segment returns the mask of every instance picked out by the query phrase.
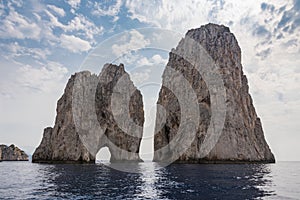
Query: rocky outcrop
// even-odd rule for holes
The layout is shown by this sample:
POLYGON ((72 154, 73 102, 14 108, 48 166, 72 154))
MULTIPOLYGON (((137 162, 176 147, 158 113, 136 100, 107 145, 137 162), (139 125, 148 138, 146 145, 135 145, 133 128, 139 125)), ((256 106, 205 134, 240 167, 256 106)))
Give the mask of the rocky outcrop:
POLYGON ((57 114, 54 127, 53 128, 49 127, 44 130, 43 137, 41 143, 32 156, 32 162, 94 162, 95 158, 89 152, 85 147, 81 141, 75 126, 73 118, 72 109, 72 97, 73 89, 75 78, 78 74, 74 74, 69 80, 62 96, 58 101, 56 110, 57 114))
POLYGON ((99 149, 103 147, 108 147, 111 153, 111 161, 142 161, 139 156, 140 145, 143 133, 144 116, 143 103, 141 92, 134 86, 129 76, 125 71, 122 63, 119 67, 114 65, 105 65, 99 77, 99 83, 97 87, 95 105, 96 103, 96 109, 95 109, 98 121, 103 130, 104 138, 106 139, 100 139, 101 143, 99 143, 99 149))
MULTIPOLYGON (((195 93, 197 104, 199 108, 199 122, 196 133, 189 147, 182 152, 175 150, 178 147, 169 145, 178 133, 182 116, 182 108, 178 99, 178 93, 175 93, 167 87, 163 86, 160 91, 158 102, 158 109, 164 106, 165 112, 157 112, 156 125, 156 132, 154 142, 154 161, 164 161, 175 160, 178 162, 189 163, 248 162, 261 162, 274 163, 275 159, 265 140, 260 118, 257 115, 249 92, 247 79, 243 72, 241 62, 241 51, 235 36, 230 32, 229 28, 221 25, 209 24, 196 29, 192 29, 187 32, 185 37, 170 54, 169 61, 166 69, 163 75, 163 84, 169 80, 172 80, 174 86, 179 75, 174 73, 170 75, 166 73, 167 69, 175 70, 186 79, 195 93), (213 114, 217 115, 223 111, 220 109, 213 113, 213 108, 212 95, 216 96, 215 91, 220 90, 220 87, 212 86, 214 79, 208 84, 203 76, 195 66, 199 64, 200 69, 204 71, 216 65, 223 83, 225 97, 224 100, 224 126, 219 135, 214 132, 214 124, 210 127, 213 114), (218 137, 214 143, 210 142, 212 138, 217 135, 218 137), (192 45, 193 42, 201 45, 201 48, 192 45), (203 153, 205 145, 209 150, 207 153, 203 153), (202 47, 205 53, 198 53, 202 47), (163 151, 159 150, 164 148, 168 150, 163 151), (183 53, 188 59, 183 58, 183 53), (213 64, 209 62, 210 58, 213 62, 213 64), (192 59, 195 63, 189 61, 192 59)), ((183 132, 183 137, 189 137, 189 131, 183 132)), ((215 120, 216 124, 222 122, 222 120, 215 120)), ((215 106, 223 102, 214 102, 215 106)), ((183 95, 188 90, 182 90, 183 95)), ((205 72, 205 76, 208 77, 209 73, 205 72)), ((182 86, 178 83, 177 88, 182 86)), ((221 119, 221 117, 215 119, 221 119)))
POLYGON ((138 154, 142 135, 142 129, 144 121, 144 113, 141 93, 135 88, 127 73, 126 73, 122 64, 118 65, 106 64, 98 76, 86 71, 80 72, 72 75, 68 82, 63 95, 59 100, 57 104, 57 114, 54 127, 45 128, 41 143, 32 156, 32 162, 59 162, 94 163, 97 152, 103 147, 108 147, 111 154, 111 161, 141 161, 138 154), (131 130, 133 123, 127 123, 128 121, 133 122, 140 128, 131 130))
POLYGON ((0 161, 28 161, 28 156, 25 152, 14 145, 13 144, 9 146, 4 145, 0 145, 0 161))

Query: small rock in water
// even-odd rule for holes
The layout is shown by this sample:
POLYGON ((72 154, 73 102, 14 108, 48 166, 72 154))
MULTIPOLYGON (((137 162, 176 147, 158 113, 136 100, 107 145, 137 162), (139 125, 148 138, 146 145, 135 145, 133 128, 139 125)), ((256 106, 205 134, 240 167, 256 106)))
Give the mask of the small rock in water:
POLYGON ((14 145, 13 144, 9 146, 4 145, 0 145, 0 161, 28 161, 28 156, 25 152, 14 145))

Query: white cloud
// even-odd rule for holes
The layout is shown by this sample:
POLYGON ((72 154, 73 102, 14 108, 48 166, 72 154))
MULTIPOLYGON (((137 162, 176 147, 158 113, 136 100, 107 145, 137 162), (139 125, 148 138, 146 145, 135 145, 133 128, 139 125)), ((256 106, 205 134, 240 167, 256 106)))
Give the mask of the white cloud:
POLYGON ((100 34, 98 35, 102 34, 103 30, 103 27, 97 27, 94 23, 90 21, 82 15, 79 15, 75 17, 67 24, 69 25, 65 26, 64 27, 65 31, 71 31, 69 32, 76 31, 84 31, 85 35, 87 38, 88 39, 93 39, 95 35, 100 34))
POLYGON ((161 64, 166 65, 168 60, 169 59, 164 59, 160 56, 162 55, 156 54, 154 55, 153 55, 151 59, 154 63, 155 64, 161 64))
POLYGON ((142 22, 150 23, 160 27, 174 30, 181 31, 194 26, 199 26, 199 24, 203 24, 206 20, 211 7, 212 3, 208 1, 195 1, 191 0, 183 1, 179 0, 169 1, 165 1, 159 0, 154 2, 150 0, 143 1, 133 0, 126 1, 126 6, 131 14, 130 17, 133 19, 137 19, 142 22))
POLYGON ((60 28, 64 27, 64 25, 58 21, 58 18, 52 14, 52 13, 47 10, 45 10, 45 12, 49 17, 49 21, 50 19, 49 25, 52 27, 60 27, 60 28))
POLYGON ((64 9, 58 7, 53 5, 47 5, 48 9, 49 8, 61 17, 64 17, 65 16, 65 12, 64 9))
POLYGON ((106 7, 103 4, 103 2, 95 2, 94 5, 94 10, 92 12, 93 15, 98 16, 112 16, 114 17, 114 21, 117 21, 118 19, 118 17, 117 16, 123 3, 122 0, 116 0, 114 5, 110 0, 110 5, 106 7))
MULTIPOLYGON (((53 47, 62 44, 65 46, 70 46, 72 45, 67 43, 71 40, 75 42, 74 46, 78 47, 74 49, 66 48, 73 52, 86 51, 91 48, 92 44, 96 44, 95 38, 97 35, 101 35, 103 32, 103 26, 97 26, 91 21, 86 17, 81 14, 75 14, 74 18, 65 24, 60 22, 57 16, 63 17, 66 13, 63 9, 53 5, 42 5, 38 7, 45 7, 42 10, 38 9, 31 14, 35 17, 29 18, 17 12, 12 4, 8 3, 7 7, 8 13, 3 16, 0 20, 1 24, 0 29, 0 37, 4 39, 31 39, 39 41, 48 46, 53 47), (60 36, 54 33, 54 28, 60 28, 63 30, 64 34, 60 36), (83 45, 82 51, 76 44, 79 44, 83 45), (72 35, 75 37, 67 37, 64 35, 72 35), (60 41, 61 37, 67 40, 65 41, 60 41), (44 13, 46 13, 48 17, 45 17, 44 13), (89 41, 89 44, 85 43, 89 41)), ((31 48, 31 50, 27 53, 33 53, 32 55, 41 57, 45 58, 45 55, 41 54, 43 50, 39 52, 36 48, 31 48)), ((4 53, 4 56, 12 57, 11 56, 4 53)), ((21 53, 27 51, 23 48, 21 53)), ((72 5, 80 5, 73 2, 72 5)), ((0 9, 5 6, 2 3, 0 9)), ((49 54, 48 52, 44 52, 44 54, 49 54)))
POLYGON ((147 69, 142 72, 136 72, 130 73, 131 80, 133 81, 136 86, 137 86, 143 83, 149 79, 150 77, 151 70, 149 69, 147 69))
POLYGON ((136 62, 136 66, 149 66, 162 65, 166 65, 167 63, 167 59, 163 59, 159 54, 157 54, 153 55, 149 60, 147 57, 141 57, 134 62, 136 62))
MULTIPOLYGON (((120 57, 117 58, 114 62, 118 63, 122 63, 126 66, 130 66, 132 69, 131 70, 142 67, 147 67, 148 69, 151 68, 158 67, 165 68, 163 67, 167 64, 168 60, 167 58, 163 58, 162 56, 158 54, 154 54, 152 57, 149 55, 143 55, 143 52, 141 51, 138 51, 134 52, 129 52, 120 57)), ((150 49, 152 50, 146 51, 150 53, 151 52, 152 53, 156 50, 150 49)))
POLYGON ((4 44, 0 44, 1 50, 0 48, 0 53, 1 51, 3 58, 4 56, 7 60, 11 60, 14 59, 18 57, 28 57, 39 60, 46 60, 48 55, 52 54, 48 48, 32 48, 21 46, 18 42, 14 42, 12 43, 4 44), (5 49, 4 51, 1 49, 5 49))
POLYGON ((67 2, 72 8, 77 9, 81 2, 81 0, 66 0, 67 2))
POLYGON ((27 38, 32 39, 39 40, 41 36, 40 33, 41 33, 41 29, 36 23, 31 21, 24 16, 15 11, 14 8, 10 7, 9 12, 7 16, 0 20, 2 25, 1 24, 0 31, 0 36, 3 38, 14 38, 23 39, 27 38))
POLYGON ((129 35, 128 42, 120 44, 115 44, 112 46, 112 50, 115 55, 118 56, 119 56, 130 51, 137 50, 145 47, 150 44, 150 41, 144 38, 144 35, 143 35, 139 32, 137 30, 133 30, 129 32, 129 35))
POLYGON ((103 33, 103 28, 102 26, 98 27, 92 22, 87 19, 87 18, 80 14, 77 15, 71 20, 66 24, 59 22, 58 18, 48 11, 45 11, 46 13, 49 17, 50 21, 49 25, 52 27, 57 27, 61 28, 64 32, 69 33, 73 33, 83 32, 83 34, 86 38, 90 40, 94 40, 94 36, 97 35, 99 35, 103 33))
POLYGON ((67 35, 63 34, 60 36, 60 40, 61 46, 65 48, 74 53, 84 52, 90 50, 92 48, 89 42, 82 39, 73 35, 67 35))
MULTIPOLYGON (((158 54, 155 54, 152 56, 146 54, 152 52, 153 54, 153 50, 147 52, 143 51, 131 52, 121 57, 114 61, 116 63, 123 63, 125 66, 132 80, 137 87, 141 87, 145 84, 151 83, 150 85, 154 83, 156 83, 153 85, 159 86, 161 83, 161 75, 163 70, 166 65, 167 61, 167 59, 162 58, 162 56, 158 54), (143 53, 146 53, 144 56, 143 53)), ((147 92, 142 94, 144 95, 148 95, 153 93, 153 91, 144 91, 147 92)))
POLYGON ((60 63, 52 62, 48 62, 47 65, 39 68, 35 68, 31 66, 27 65, 19 68, 17 72, 17 80, 18 84, 22 87, 24 87, 32 91, 32 90, 36 90, 44 92, 48 92, 52 90, 56 90, 59 84, 60 88, 61 87, 60 83, 68 72, 67 68, 63 67, 60 63))
POLYGON ((152 64, 149 60, 148 58, 144 57, 140 58, 137 62, 137 66, 148 66, 152 64))
POLYGON ((11 0, 10 2, 18 7, 22 7, 23 5, 23 0, 11 0))

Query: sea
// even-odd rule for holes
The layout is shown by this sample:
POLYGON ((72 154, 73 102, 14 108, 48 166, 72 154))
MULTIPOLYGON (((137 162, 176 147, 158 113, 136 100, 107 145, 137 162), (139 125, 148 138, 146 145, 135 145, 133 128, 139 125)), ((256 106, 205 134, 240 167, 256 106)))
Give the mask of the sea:
POLYGON ((136 169, 136 173, 129 173, 116 170, 110 167, 109 163, 105 165, 101 162, 97 164, 36 164, 29 162, 0 162, 0 199, 101 199, 181 199, 267 199, 300 199, 300 162, 278 162, 275 164, 173 164, 163 168, 157 168, 158 163, 146 162, 137 164, 136 169))

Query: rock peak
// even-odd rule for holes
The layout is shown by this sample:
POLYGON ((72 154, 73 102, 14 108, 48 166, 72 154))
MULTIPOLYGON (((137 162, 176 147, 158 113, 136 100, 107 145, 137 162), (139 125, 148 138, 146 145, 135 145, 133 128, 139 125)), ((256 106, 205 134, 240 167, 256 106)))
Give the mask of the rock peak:
POLYGON ((223 32, 229 32, 230 34, 230 28, 224 25, 222 25, 211 23, 207 23, 209 24, 203 25, 199 28, 201 29, 205 29, 208 30, 212 32, 215 31, 221 32, 225 33, 223 32))
MULTIPOLYGON (((241 66, 241 50, 237 41, 233 33, 231 33, 229 28, 223 25, 219 25, 210 23, 202 26, 200 28, 194 29, 189 30, 186 34, 185 38, 190 38, 201 44, 201 45, 215 61, 219 64, 223 66, 241 66), (229 64, 224 62, 237 62, 234 64, 229 64), (222 59, 228 57, 231 59, 222 59)), ((180 43, 177 48, 181 46, 180 43)))
POLYGON ((219 25, 210 23, 202 26, 199 28, 189 30, 186 34, 186 36, 190 37, 198 41, 200 41, 207 38, 214 39, 221 37, 225 34, 231 34, 229 27, 223 26, 225 25, 219 25))
POLYGON ((118 65, 110 63, 106 63, 103 67, 101 73, 114 73, 119 72, 123 74, 127 72, 125 72, 124 64, 121 63, 118 65))
MULTIPOLYGON (((210 136, 208 132, 212 115, 212 106, 211 97, 215 94, 211 94, 209 88, 217 87, 219 85, 212 85, 208 86, 202 75, 191 63, 184 59, 179 54, 171 52, 167 66, 172 68, 176 71, 180 72, 193 88, 197 97, 200 112, 199 126, 195 137, 189 149, 182 153, 179 158, 175 147, 167 145, 178 135, 181 120, 181 108, 176 96, 169 90, 163 86, 160 91, 157 104, 168 112, 164 114, 157 113, 156 124, 156 130, 154 141, 154 160, 162 162, 175 159, 179 162, 195 163, 208 162, 214 163, 219 162, 275 162, 275 159, 264 137, 261 121, 257 115, 250 95, 248 89, 249 88, 247 79, 242 70, 241 57, 241 50, 235 37, 231 32, 229 28, 223 25, 207 24, 199 28, 190 30, 186 33, 186 37, 179 42, 176 51, 186 53, 186 57, 197 59, 200 68, 207 69, 211 69, 212 65, 207 62, 199 62, 205 59, 199 50, 198 45, 193 45, 192 39, 199 43, 206 52, 205 56, 210 56, 213 60, 217 67, 218 73, 223 82, 225 95, 224 104, 226 111, 224 126, 214 146, 209 144, 209 140, 210 136), (214 147, 207 153, 203 154, 203 147, 214 147), (162 128, 161 121, 166 120, 162 128), (162 118, 167 115, 166 119, 162 118), (161 149, 165 151, 158 151, 161 149)), ((173 80, 172 84, 181 84, 176 82, 176 75, 163 74, 163 83, 168 80, 173 80)), ((190 132, 185 132, 183 137, 188 137, 190 132)), ((184 92, 178 96, 183 96, 184 92)))

